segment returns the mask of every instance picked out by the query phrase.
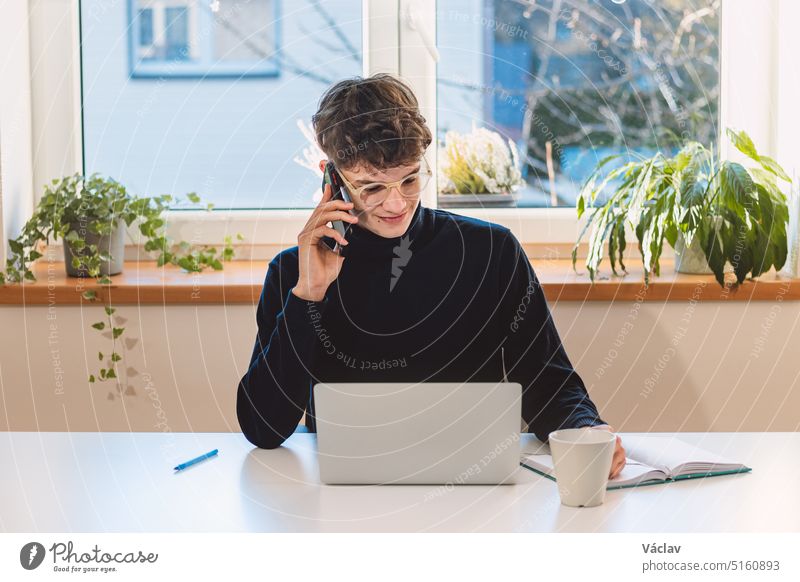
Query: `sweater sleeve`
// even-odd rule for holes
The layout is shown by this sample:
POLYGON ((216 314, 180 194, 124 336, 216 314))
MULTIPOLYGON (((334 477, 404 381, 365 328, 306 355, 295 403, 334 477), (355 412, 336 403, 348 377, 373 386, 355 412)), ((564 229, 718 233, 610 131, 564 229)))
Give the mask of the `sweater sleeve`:
POLYGON ((502 355, 508 380, 522 384, 522 419, 541 442, 548 442, 549 433, 559 429, 606 424, 599 416, 596 406, 590 399, 582 379, 572 366, 560 339, 539 281, 524 250, 514 235, 509 231, 502 247, 500 259, 501 269, 501 323, 505 325, 502 355))
POLYGON ((280 267, 280 262, 274 259, 269 266, 256 314, 257 334, 248 370, 239 383, 237 393, 237 416, 244 436, 253 444, 262 448, 277 448, 295 431, 309 401, 312 376, 311 364, 317 338, 314 324, 321 316, 328 302, 327 297, 320 301, 306 301, 294 295, 291 290, 296 282, 296 277, 289 277, 280 267))

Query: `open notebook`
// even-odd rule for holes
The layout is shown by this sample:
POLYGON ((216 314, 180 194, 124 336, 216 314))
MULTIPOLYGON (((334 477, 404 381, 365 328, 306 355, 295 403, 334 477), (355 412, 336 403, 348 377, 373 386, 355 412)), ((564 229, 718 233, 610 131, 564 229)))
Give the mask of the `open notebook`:
MULTIPOLYGON (((626 465, 617 477, 609 481, 607 490, 671 482, 679 480, 747 472, 753 469, 740 463, 736 463, 683 441, 676 437, 659 435, 645 436, 629 435, 622 437, 622 444, 626 451, 626 465)), ((553 462, 548 444, 539 443, 539 448, 522 453, 521 463, 524 467, 555 481, 553 462)))

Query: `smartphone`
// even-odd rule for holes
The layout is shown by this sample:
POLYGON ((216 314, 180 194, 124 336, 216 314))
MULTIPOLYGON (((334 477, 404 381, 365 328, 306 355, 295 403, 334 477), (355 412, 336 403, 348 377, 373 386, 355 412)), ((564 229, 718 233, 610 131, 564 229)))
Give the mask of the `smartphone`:
MULTIPOLYGON (((346 202, 352 202, 340 176, 336 170, 334 164, 329 161, 325 167, 322 184, 323 193, 327 184, 331 185, 333 200, 342 200, 346 202)), ((328 236, 323 236, 321 240, 332 251, 342 256, 346 256, 346 246, 340 245, 338 241, 328 236)), ((330 222, 334 229, 345 238, 351 223, 339 220, 335 220, 330 222)))

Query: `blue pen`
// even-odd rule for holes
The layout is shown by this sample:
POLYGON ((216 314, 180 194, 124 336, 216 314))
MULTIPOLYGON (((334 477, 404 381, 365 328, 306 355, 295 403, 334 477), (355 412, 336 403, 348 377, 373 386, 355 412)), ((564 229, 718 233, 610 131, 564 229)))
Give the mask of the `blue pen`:
POLYGON ((174 468, 175 471, 179 471, 187 468, 206 459, 214 456, 218 453, 218 449, 215 449, 205 454, 180 464, 174 468))

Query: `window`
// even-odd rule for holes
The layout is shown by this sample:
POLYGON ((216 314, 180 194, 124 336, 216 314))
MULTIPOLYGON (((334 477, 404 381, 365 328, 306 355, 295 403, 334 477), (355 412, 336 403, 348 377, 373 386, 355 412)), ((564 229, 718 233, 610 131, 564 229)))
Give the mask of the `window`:
POLYGON ((131 77, 154 77, 275 76, 279 74, 278 36, 280 21, 278 0, 201 1, 197 0, 130 0, 130 25, 128 29, 131 46, 131 77))
POLYGON ((714 146, 718 136, 720 0, 535 0, 439 0, 437 7, 437 40, 441 56, 437 77, 438 139, 442 140, 446 131, 469 132, 473 123, 500 133, 518 144, 525 182, 517 206, 530 207, 573 206, 580 186, 599 160, 615 153, 627 158, 677 149, 679 143, 692 138, 714 146))
POLYGON ((362 74, 361 3, 353 0, 299 0, 281 11, 280 0, 130 0, 126 3, 81 0, 83 132, 84 172, 98 172, 115 178, 139 195, 196 193, 219 209, 311 208, 320 191, 320 178, 310 166, 317 163, 306 132, 323 90, 341 78, 362 74))
MULTIPOLYGON (((138 11, 139 54, 140 59, 152 58, 154 50, 153 19, 153 8, 146 8, 138 11)), ((133 27, 134 33, 138 27, 133 27)))

